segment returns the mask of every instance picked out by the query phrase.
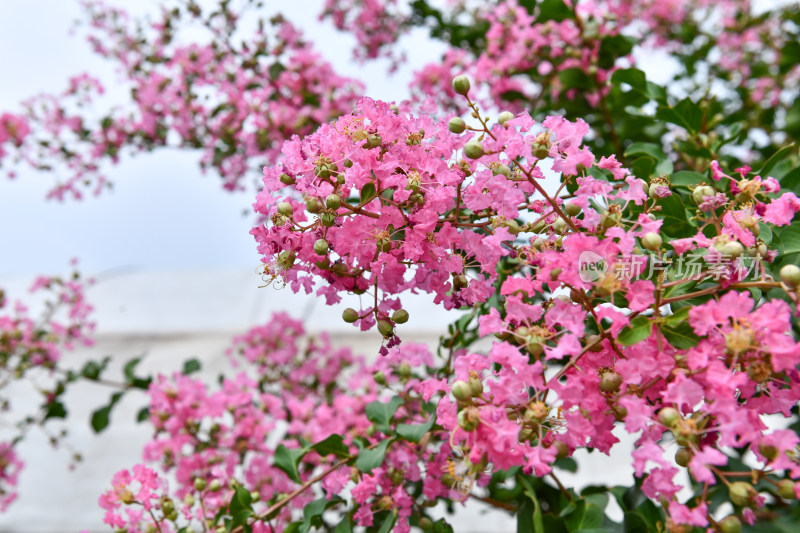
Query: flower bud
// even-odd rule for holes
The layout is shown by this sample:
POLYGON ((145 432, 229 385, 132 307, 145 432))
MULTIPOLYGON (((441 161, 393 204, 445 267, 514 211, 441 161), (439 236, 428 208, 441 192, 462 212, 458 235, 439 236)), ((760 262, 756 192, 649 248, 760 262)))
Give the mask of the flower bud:
POLYGON ((713 188, 707 185, 702 185, 695 188, 692 192, 692 198, 696 204, 702 203, 705 198, 709 196, 714 196, 715 192, 713 188))
POLYGON ((329 247, 327 240, 321 238, 321 239, 316 240, 313 247, 314 251, 317 255, 324 255, 328 253, 329 247))
POLYGON ((306 208, 311 214, 316 214, 322 211, 323 207, 322 203, 316 198, 311 197, 306 200, 306 208))
POLYGON ((325 212, 320 215, 320 221, 323 226, 328 227, 332 227, 335 223, 336 216, 334 214, 329 212, 325 212))
POLYGON ((484 389, 482 380, 476 376, 470 376, 469 383, 470 389, 473 397, 480 397, 482 394, 484 389))
POLYGON ((279 178, 281 182, 282 183, 286 185, 292 185, 296 183, 296 182, 295 178, 294 178, 289 175, 285 173, 282 173, 279 178))
POLYGON ((215 479, 211 481, 211 482, 208 486, 209 491, 213 492, 217 492, 221 490, 222 486, 220 481, 217 479, 215 479))
POLYGON ((458 94, 463 95, 467 95, 470 89, 470 81, 468 77, 464 75, 457 75, 452 81, 452 87, 454 91, 458 94))
POLYGON ((567 223, 563 218, 559 217, 553 222, 552 227, 553 231, 560 235, 567 233, 567 223))
POLYGON ((785 284, 790 287, 797 287, 800 283, 800 268, 795 265, 790 264, 782 267, 780 271, 780 275, 781 281, 785 284))
POLYGON ((741 533, 742 529, 742 525, 740 519, 735 515, 730 515, 718 522, 719 528, 720 533, 741 533))
POLYGON ((581 208, 577 205, 570 202, 565 202, 563 207, 566 214, 570 216, 577 216, 581 212, 581 208))
POLYGON ((556 459, 562 459, 568 457, 570 452, 568 445, 562 441, 558 440, 553 443, 557 451, 556 459))
POLYGON ((205 479, 199 477, 194 479, 194 486, 196 490, 201 491, 205 490, 207 483, 205 479))
POLYGON ((343 320, 347 323, 353 323, 358 320, 359 316, 357 310, 350 308, 348 308, 343 311, 342 316, 343 320))
POLYGON ((449 131, 455 134, 459 134, 463 133, 466 129, 466 123, 462 118, 458 117, 454 117, 449 120, 448 127, 449 131))
POLYGON ((411 376, 411 368, 409 362, 403 362, 398 365, 397 370, 398 375, 402 378, 406 379, 411 376))
POLYGON ((366 148, 371 149, 377 148, 382 145, 382 136, 375 134, 371 134, 367 136, 366 148))
POLYGON ((333 210, 338 210, 341 205, 342 199, 338 194, 333 193, 329 195, 326 199, 325 203, 327 208, 333 210))
POLYGON ((460 411, 458 414, 458 425, 467 432, 472 431, 476 429, 480 422, 480 416, 478 408, 474 406, 468 406, 460 411))
POLYGON ((734 259, 737 258, 744 253, 744 247, 739 242, 735 241, 730 241, 723 246, 721 252, 724 255, 729 256, 734 259))
POLYGON ((779 482, 778 489, 778 493, 783 499, 787 500, 791 500, 796 498, 795 487, 795 482, 790 479, 784 479, 779 482))
POLYGON ((293 213, 293 208, 290 202, 280 202, 277 207, 278 213, 287 217, 291 217, 293 213))
POLYGON ((398 324, 403 324, 407 322, 409 318, 409 315, 407 311, 403 309, 400 309, 395 311, 392 315, 392 321, 398 324))
POLYGON ((750 483, 741 481, 730 483, 729 490, 730 501, 736 505, 741 506, 746 506, 750 504, 757 493, 750 483))
POLYGON ((456 399, 463 402, 467 402, 471 400, 472 396, 472 390, 469 383, 465 381, 461 380, 456 380, 451 386, 451 391, 456 399))
POLYGON ((474 159, 481 158, 484 154, 484 150, 482 144, 478 141, 473 140, 468 142, 467 142, 463 149, 464 154, 467 158, 474 159))
POLYGON ((387 382, 385 373, 381 371, 376 371, 373 375, 373 379, 377 385, 386 385, 387 382))
POLYGON ((426 533, 432 531, 434 526, 433 521, 429 518, 424 516, 419 519, 419 526, 422 531, 426 533))
POLYGON ((604 392, 609 393, 615 392, 619 389, 622 384, 623 380, 622 376, 615 372, 610 371, 602 374, 600 384, 600 390, 604 392))
POLYGON ((353 164, 353 161, 349 159, 345 159, 343 163, 344 167, 347 168, 352 168, 353 164))
POLYGON ((683 418, 679 412, 675 408, 669 407, 664 407, 659 411, 658 415, 658 419, 661 424, 669 428, 671 428, 677 425, 679 421, 683 418))
POLYGON ((662 244, 662 240, 661 236, 657 233, 651 232, 647 232, 642 238, 642 244, 645 248, 649 250, 654 251, 660 248, 662 244))
POLYGON ((779 451, 777 447, 772 445, 761 443, 758 448, 760 453, 770 462, 776 459, 779 455, 779 451))
POLYGON ((390 337, 393 333, 393 327, 391 323, 386 320, 382 319, 377 321, 377 328, 379 332, 382 336, 386 338, 390 337))
POLYGON ((506 123, 514 118, 514 114, 508 111, 504 111, 499 114, 498 119, 498 123, 503 126, 506 126, 506 123))
POLYGON ((686 448, 682 447, 676 451, 675 459, 676 463, 682 467, 687 467, 692 457, 691 451, 686 448))

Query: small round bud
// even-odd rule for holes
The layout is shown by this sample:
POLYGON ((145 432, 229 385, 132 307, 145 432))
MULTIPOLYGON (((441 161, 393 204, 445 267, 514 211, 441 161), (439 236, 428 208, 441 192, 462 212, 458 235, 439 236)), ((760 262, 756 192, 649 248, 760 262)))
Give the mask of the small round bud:
POLYGON ((334 193, 329 195, 326 199, 325 203, 327 208, 333 210, 338 210, 341 205, 342 200, 340 195, 334 193))
POLYGON ((562 459, 568 457, 570 452, 569 446, 562 441, 558 440, 553 443, 557 451, 557 456, 556 454, 557 459, 562 459))
POLYGON ((411 368, 409 362, 403 362, 398 365, 397 370, 398 375, 402 378, 409 378, 411 375, 411 368))
POLYGON ((317 255, 324 255, 328 253, 329 248, 329 244, 326 239, 320 239, 316 240, 313 247, 314 251, 317 255))
POLYGON ((770 462, 776 459, 779 455, 779 451, 777 447, 772 445, 765 444, 761 443, 758 448, 760 453, 770 462))
POLYGON ((662 239, 660 235, 656 233, 652 232, 647 232, 642 238, 642 244, 645 248, 649 250, 654 251, 660 248, 662 244, 662 239))
POLYGON ((744 253, 744 247, 739 242, 735 241, 730 241, 723 246, 721 252, 724 255, 729 256, 732 258, 737 258, 744 253))
POLYGON ((217 479, 215 479, 211 481, 212 482, 208 485, 208 489, 212 492, 216 492, 220 491, 222 487, 221 482, 217 479))
POLYGON ((786 500, 790 500, 795 499, 796 495, 795 490, 795 482, 790 479, 785 479, 780 481, 778 487, 778 492, 781 497, 786 500))
POLYGON ((755 257, 757 256, 763 258, 767 256, 768 251, 768 247, 763 243, 759 243, 755 246, 752 246, 747 248, 748 255, 751 257, 755 257))
MULTIPOLYGON (((511 176, 511 171, 510 167, 504 164, 500 164, 492 167, 492 171, 493 175, 502 175, 508 178, 512 177, 511 176)), ((515 219, 508 221, 516 223, 515 219)))
POLYGON ((316 214, 322 211, 323 207, 322 203, 316 198, 312 197, 306 200, 306 208, 311 214, 316 214))
POLYGON ((472 397, 472 391, 469 383, 465 381, 461 380, 456 380, 451 386, 451 391, 456 399, 460 401, 465 402, 470 401, 472 397))
POLYGON ((570 216, 577 216, 581 212, 581 208, 577 205, 570 202, 565 202, 563 207, 566 214, 570 216))
POLYGON ((427 533, 433 530, 433 521, 429 518, 424 516, 419 519, 419 526, 421 530, 427 533))
POLYGON ((476 429, 480 422, 480 416, 478 408, 474 406, 469 406, 458 413, 458 421, 459 427, 468 432, 476 429))
POLYGON ((602 374, 600 384, 600 390, 604 392, 609 393, 615 392, 619 389, 622 384, 623 380, 622 376, 615 372, 606 372, 602 374))
POLYGON ((205 490, 207 483, 205 479, 203 478, 199 478, 199 477, 194 479, 194 486, 196 490, 201 491, 205 490))
POLYGON ((385 373, 381 371, 378 371, 373 374, 373 378, 376 384, 381 385, 386 385, 387 381, 385 373))
POLYGON ((692 453, 686 448, 682 447, 676 451, 675 459, 676 463, 682 467, 687 467, 692 457, 692 453))
POLYGON ((348 159, 345 159, 343 163, 344 167, 347 168, 352 168, 353 164, 352 160, 348 159))
POLYGON ((473 140, 468 142, 467 142, 463 149, 464 154, 467 158, 474 159, 481 158, 484 154, 484 150, 482 144, 478 141, 473 140))
POLYGON ((407 311, 403 309, 400 309, 395 311, 392 315, 392 321, 398 324, 403 324, 407 322, 409 318, 409 315, 407 311))
POLYGON ((384 337, 390 337, 393 333, 393 327, 391 323, 386 320, 382 319, 377 321, 377 328, 380 334, 384 337))
POLYGON ((695 188, 692 192, 692 198, 696 204, 702 203, 705 198, 709 196, 714 196, 715 192, 713 188, 707 185, 702 185, 695 188))
POLYGON ((559 217, 553 222, 552 227, 553 231, 557 234, 562 235, 567 233, 567 223, 563 218, 559 217))
POLYGON ((800 269, 798 266, 789 264, 782 267, 780 271, 780 277, 782 282, 788 286, 793 287, 797 287, 800 283, 800 269))
POLYGON ((291 217, 293 213, 293 208, 290 202, 280 202, 277 207, 278 213, 287 217, 291 217))
POLYGON ((667 427, 675 427, 682 418, 681 414, 675 408, 669 407, 664 407, 659 411, 658 415, 658 419, 661 424, 667 427))
POLYGON ((741 533, 742 529, 742 525, 740 519, 735 515, 730 515, 718 522, 719 528, 720 533, 741 533))
POLYGON ((353 323, 358 320, 359 316, 357 310, 350 308, 348 308, 343 311, 342 316, 343 320, 348 323, 353 323))
POLYGON ((483 384, 481 379, 476 376, 471 376, 469 382, 470 387, 473 397, 480 397, 482 394, 484 389, 483 384))
POLYGON ((448 127, 449 131, 455 134, 463 133, 466 129, 466 123, 462 118, 458 117, 454 117, 449 120, 448 127))
POLYGON ((470 89, 470 81, 468 77, 464 75, 457 75, 452 81, 452 87, 454 91, 458 94, 463 95, 467 95, 470 89))
POLYGON ((382 146, 382 137, 377 134, 371 134, 367 136, 366 148, 372 149, 382 146))
POLYGON ((498 123, 501 125, 505 126, 508 121, 513 119, 514 118, 514 114, 508 111, 504 111, 499 114, 498 119, 498 123))
POLYGON ((756 494, 755 490, 750 483, 742 481, 732 482, 729 488, 730 501, 736 505, 741 506, 747 506, 756 494))
POLYGON ((320 214, 320 218, 321 224, 326 227, 332 227, 335 223, 336 216, 333 213, 328 212, 320 214))
POLYGON ((370 424, 365 431, 367 436, 371 437, 372 436, 377 432, 377 428, 374 424, 370 424))
POLYGON ((296 179, 291 176, 285 173, 282 173, 279 178, 281 182, 282 183, 286 185, 292 185, 296 183, 296 179))
POLYGON ((261 496, 260 492, 256 491, 251 491, 250 494, 251 502, 256 502, 260 501, 261 497, 261 496))

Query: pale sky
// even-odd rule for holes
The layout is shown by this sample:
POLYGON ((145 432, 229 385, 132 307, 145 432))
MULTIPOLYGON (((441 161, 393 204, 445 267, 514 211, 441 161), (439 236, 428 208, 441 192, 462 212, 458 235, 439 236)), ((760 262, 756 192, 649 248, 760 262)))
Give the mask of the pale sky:
MULTIPOLYGON (((0 176, 0 277, 66 272, 70 258, 79 257, 84 272, 96 274, 121 268, 172 269, 235 267, 255 267, 260 263, 249 231, 251 219, 241 215, 253 202, 249 195, 225 193, 215 175, 202 176, 197 165, 198 152, 161 151, 127 158, 108 172, 116 188, 95 198, 60 203, 43 199, 53 177, 24 169, 13 182, 0 176)), ((115 75, 111 64, 93 55, 80 30, 70 36, 71 23, 79 16, 78 0, 3 0, 0 4, 0 111, 17 111, 19 101, 39 92, 61 92, 70 76, 85 71, 101 77, 109 91, 109 100, 125 98, 121 90, 114 86, 115 75)), ((388 77, 385 61, 358 66, 350 61, 350 51, 355 39, 315 20, 322 0, 268 3, 277 6, 318 44, 317 49, 331 61, 339 73, 358 78, 366 84, 368 96, 389 100, 403 99, 413 70, 440 57, 443 45, 429 41, 423 32, 404 39, 403 44, 411 50, 410 61, 392 78, 388 77)), ((108 0, 110 4, 141 13, 159 4, 154 0, 108 0)))

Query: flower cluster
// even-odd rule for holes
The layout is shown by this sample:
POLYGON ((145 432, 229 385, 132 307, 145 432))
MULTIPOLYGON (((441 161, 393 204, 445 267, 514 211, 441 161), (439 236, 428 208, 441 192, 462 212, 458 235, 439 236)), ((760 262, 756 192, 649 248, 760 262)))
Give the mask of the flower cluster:
POLYGON ((320 124, 350 110, 357 95, 364 91, 360 82, 339 76, 288 21, 279 18, 271 20, 272 31, 262 22, 252 35, 243 35, 237 24, 242 14, 226 7, 206 13, 193 1, 184 8, 162 11, 162 21, 149 27, 129 18, 125 12, 98 2, 85 2, 93 52, 118 64, 121 82, 130 88, 132 99, 128 105, 103 112, 92 109, 93 103, 105 90, 98 80, 85 74, 73 78, 64 93, 40 95, 25 102, 25 122, 12 122, 15 116, 5 115, 0 123, 0 143, 15 124, 21 124, 10 138, 15 141, 19 159, 37 170, 58 170, 66 174, 49 194, 52 198, 81 197, 85 187, 100 192, 108 183, 102 172, 102 162, 118 163, 125 150, 134 153, 167 146, 203 150, 202 168, 217 171, 226 190, 241 190, 247 173, 274 159, 282 142, 295 134, 308 134, 320 124), (198 25, 206 30, 206 36, 190 40, 187 34, 198 25))

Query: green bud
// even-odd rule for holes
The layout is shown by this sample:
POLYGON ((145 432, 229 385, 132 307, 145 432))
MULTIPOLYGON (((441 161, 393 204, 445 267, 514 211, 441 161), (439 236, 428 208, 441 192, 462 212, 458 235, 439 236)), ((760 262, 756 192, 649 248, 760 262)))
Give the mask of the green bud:
POLYGON ((756 495, 756 491, 750 483, 742 481, 732 482, 729 488, 730 501, 736 505, 741 506, 746 506, 751 503, 752 499, 756 495))
POLYGON ((323 207, 322 203, 316 198, 311 197, 306 200, 306 208, 311 214, 316 214, 322 211, 323 207))
POLYGON ((505 126, 508 121, 513 119, 514 118, 514 114, 508 111, 504 111, 499 114, 498 119, 498 123, 501 125, 505 126))
POLYGON ((407 322, 409 318, 409 315, 407 311, 403 309, 400 309, 395 311, 392 315, 392 321, 398 324, 403 324, 407 322))
POLYGON ((329 212, 325 212, 320 215, 320 221, 323 226, 328 227, 332 227, 335 223, 335 218, 336 218, 334 214, 329 212))
POLYGON ((720 533, 741 533, 742 529, 742 525, 740 519, 735 515, 730 515, 718 522, 719 528, 720 533))
POLYGON ((377 134, 369 134, 367 138, 366 148, 373 149, 382 146, 382 137, 377 134))
POLYGON ((345 159, 343 163, 344 167, 347 168, 352 168, 353 164, 352 160, 348 159, 345 159))
POLYGON ((687 467, 692 457, 691 451, 686 448, 682 447, 677 450, 675 457, 675 460, 678 465, 682 467, 687 467))
POLYGON ((563 207, 566 214, 570 216, 577 216, 581 212, 581 208, 577 205, 570 202, 565 202, 563 207))
POLYGON ((385 338, 390 337, 393 333, 393 327, 391 323, 386 320, 382 319, 377 321, 377 328, 380 334, 385 338))
POLYGON ((781 281, 785 284, 790 287, 797 287, 800 283, 800 269, 798 266, 789 264, 782 267, 780 271, 780 275, 781 281))
POLYGON ((622 376, 615 372, 611 371, 602 374, 600 384, 599 386, 601 391, 608 393, 616 392, 622 384, 623 380, 622 376))
POLYGON ((790 500, 795 499, 796 495, 795 490, 795 482, 790 479, 785 479, 780 481, 778 487, 778 492, 781 497, 786 500, 790 500))
POLYGON ((454 91, 458 94, 463 95, 467 95, 470 89, 470 80, 464 75, 457 75, 452 81, 452 86, 454 91))
POLYGON ((512 177, 511 176, 511 168, 504 164, 500 164, 492 167, 492 171, 493 175, 502 175, 508 178, 512 177))
POLYGON ((260 501, 261 497, 261 495, 259 491, 251 491, 250 493, 250 497, 252 502, 256 502, 260 501))
POLYGON ((730 256, 732 258, 737 258, 744 253, 744 247, 739 242, 735 241, 730 241, 723 246, 721 252, 724 255, 730 256))
POLYGON ((484 150, 482 144, 478 141, 473 140, 468 142, 467 142, 463 149, 464 154, 467 158, 474 159, 481 158, 484 154, 484 150))
POLYGON ((290 202, 280 202, 277 207, 278 213, 287 217, 291 217, 293 213, 293 208, 290 202))
POLYGON ((376 433, 377 429, 375 425, 373 424, 371 424, 367 427, 366 432, 367 436, 372 436, 376 433))
POLYGON ((770 462, 776 459, 779 455, 779 451, 777 447, 773 445, 762 444, 759 445, 759 452, 770 462))
POLYGON ((692 192, 692 197, 695 203, 698 204, 702 203, 705 197, 712 196, 716 193, 713 188, 707 185, 702 185, 695 188, 692 192))
POLYGON ((466 129, 466 123, 462 118, 458 117, 454 117, 449 120, 448 127, 449 131, 455 134, 459 134, 463 133, 466 129))
POLYGON ((325 203, 327 208, 333 210, 337 210, 340 208, 342 200, 338 194, 333 193, 329 195, 326 199, 325 203))
POLYGON ((429 518, 424 516, 419 519, 419 526, 421 530, 427 533, 433 530, 433 521, 429 518))
POLYGON ((484 389, 483 384, 481 379, 476 376, 471 376, 469 380, 470 389, 473 397, 480 397, 482 394, 484 389))
POLYGON ((478 427, 480 420, 479 410, 473 406, 468 406, 460 411, 458 414, 458 423, 460 427, 466 431, 473 431, 478 427))
POLYGON ((456 380, 451 386, 451 391, 456 399, 463 402, 467 402, 471 400, 472 396, 472 390, 469 383, 462 380, 456 380))
POLYGON ((662 240, 661 236, 657 233, 651 232, 647 232, 642 238, 642 245, 647 249, 653 251, 658 250, 662 244, 662 240))
POLYGON ((562 235, 567 233, 567 223, 563 218, 559 217, 553 222, 552 227, 553 231, 557 234, 562 235))
POLYGON ((570 451, 568 445, 562 441, 559 440, 554 442, 553 446, 555 446, 557 450, 556 458, 561 459, 568 457, 570 451))
POLYGON ((358 320, 359 316, 357 310, 350 308, 348 308, 343 311, 342 316, 343 320, 348 323, 353 323, 358 320))
POLYGON ((205 490, 207 483, 205 479, 203 478, 199 478, 199 477, 194 479, 194 486, 196 490, 201 491, 205 490))
POLYGON ((217 479, 215 479, 211 481, 211 482, 208 486, 209 490, 212 492, 216 492, 220 491, 222 487, 221 482, 217 479))
POLYGON ((317 255, 327 255, 329 248, 329 243, 324 239, 320 238, 315 242, 313 247, 314 251, 317 255))
POLYGON ((383 371, 378 371, 373 374, 373 378, 376 384, 381 385, 386 385, 387 381, 386 376, 383 371))
POLYGON ((659 411, 658 416, 659 422, 666 427, 671 428, 678 424, 679 421, 683 418, 679 412, 675 408, 669 407, 664 407, 659 411))
POLYGON ((292 185, 296 183, 296 182, 295 178, 294 178, 289 175, 285 173, 282 173, 279 178, 282 183, 286 185, 292 185))
POLYGON ((411 368, 409 362, 402 362, 397 368, 398 375, 402 378, 409 378, 411 374, 411 368))

